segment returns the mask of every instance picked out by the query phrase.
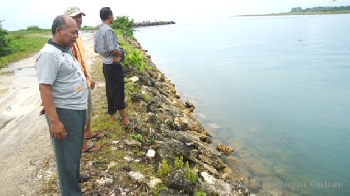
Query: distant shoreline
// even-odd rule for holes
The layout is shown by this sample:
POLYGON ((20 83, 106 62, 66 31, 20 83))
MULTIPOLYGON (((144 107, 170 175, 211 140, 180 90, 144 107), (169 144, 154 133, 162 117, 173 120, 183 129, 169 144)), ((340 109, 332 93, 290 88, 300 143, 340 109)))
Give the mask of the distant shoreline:
POLYGON ((330 12, 324 11, 326 12, 289 12, 279 13, 263 14, 247 15, 238 15, 235 17, 250 16, 280 16, 297 15, 321 15, 338 14, 350 14, 350 11, 342 11, 334 12, 330 12))

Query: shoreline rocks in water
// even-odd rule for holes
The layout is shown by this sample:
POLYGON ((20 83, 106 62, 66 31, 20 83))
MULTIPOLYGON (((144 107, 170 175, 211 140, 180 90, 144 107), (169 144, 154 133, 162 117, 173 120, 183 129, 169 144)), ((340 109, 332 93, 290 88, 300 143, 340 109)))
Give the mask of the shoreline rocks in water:
POLYGON ((148 21, 144 21, 142 22, 135 22, 133 27, 138 27, 149 26, 164 25, 171 24, 175 24, 175 22, 173 21, 156 21, 152 22, 148 21))

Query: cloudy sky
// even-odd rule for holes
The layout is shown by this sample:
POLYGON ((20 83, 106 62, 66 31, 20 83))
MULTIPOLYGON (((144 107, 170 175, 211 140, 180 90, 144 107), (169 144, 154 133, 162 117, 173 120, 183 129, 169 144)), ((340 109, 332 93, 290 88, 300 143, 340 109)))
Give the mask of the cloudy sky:
POLYGON ((350 0, 336 0, 334 3, 333 0, 175 0, 110 0, 95 1, 79 0, 61 0, 57 1, 33 0, 0 0, 0 20, 5 20, 1 23, 4 29, 11 30, 25 29, 28 26, 36 25, 42 28, 51 28, 51 24, 55 16, 62 14, 65 8, 69 6, 79 6, 88 16, 84 17, 83 25, 94 26, 100 24, 99 13, 99 8, 106 6, 110 6, 116 16, 128 16, 136 22, 146 20, 154 21, 155 20, 171 20, 175 21, 183 19, 188 19, 202 17, 222 17, 245 14, 259 14, 270 13, 287 12, 293 7, 301 7, 303 8, 321 6, 339 6, 350 5, 350 0))

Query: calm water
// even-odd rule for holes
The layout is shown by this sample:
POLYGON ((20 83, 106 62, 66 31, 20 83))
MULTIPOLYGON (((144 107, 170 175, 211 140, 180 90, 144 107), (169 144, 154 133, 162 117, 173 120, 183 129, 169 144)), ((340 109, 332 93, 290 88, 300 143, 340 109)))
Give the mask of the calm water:
POLYGON ((350 15, 321 15, 315 16, 249 17, 234 17, 218 20, 189 20, 179 21, 174 25, 142 28, 135 32, 135 36, 144 48, 149 50, 153 60, 157 65, 175 84, 183 99, 192 101, 196 106, 196 116, 211 132, 215 138, 237 150, 233 155, 238 158, 244 176, 251 181, 246 184, 253 186, 259 182, 260 189, 257 195, 266 195, 270 193, 283 193, 283 195, 350 195, 350 44, 350 15))

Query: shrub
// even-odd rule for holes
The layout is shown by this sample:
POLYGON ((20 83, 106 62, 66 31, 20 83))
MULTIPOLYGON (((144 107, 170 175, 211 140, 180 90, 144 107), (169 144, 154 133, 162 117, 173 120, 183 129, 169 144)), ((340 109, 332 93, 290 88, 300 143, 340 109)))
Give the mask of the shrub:
POLYGON ((146 68, 148 68, 146 63, 146 59, 143 55, 141 51, 137 50, 135 50, 125 56, 125 63, 133 66, 137 68, 141 71, 142 71, 146 68))
POLYGON ((128 16, 117 16, 112 25, 112 28, 115 29, 119 30, 124 37, 128 37, 133 38, 133 32, 132 28, 134 24, 134 23, 133 19, 129 20, 128 16))
POLYGON ((10 39, 7 38, 8 32, 5 30, 1 28, 0 29, 0 57, 6 56, 7 55, 11 53, 11 50, 9 45, 10 43, 10 39))

